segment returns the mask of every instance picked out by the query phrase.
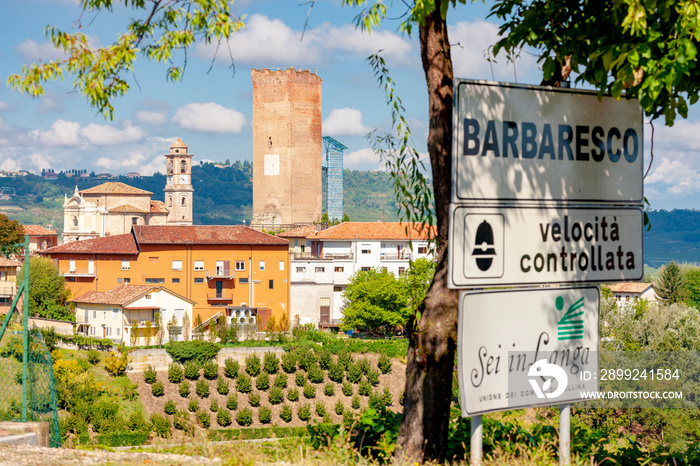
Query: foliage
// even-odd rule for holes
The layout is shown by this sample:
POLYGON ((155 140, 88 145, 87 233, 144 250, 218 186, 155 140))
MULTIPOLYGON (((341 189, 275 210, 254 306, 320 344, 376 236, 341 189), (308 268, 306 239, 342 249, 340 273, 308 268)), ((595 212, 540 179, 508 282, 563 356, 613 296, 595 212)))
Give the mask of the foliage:
POLYGON ((164 408, 164 412, 167 414, 171 415, 175 413, 177 409, 176 405, 173 400, 169 400, 165 403, 164 408))
POLYGON ((124 351, 120 352, 111 352, 104 360, 105 369, 110 375, 115 376, 120 376, 125 374, 128 363, 128 352, 124 351))
POLYGON ((183 366, 177 363, 170 363, 168 369, 168 379, 171 383, 178 384, 183 380, 184 375, 184 371, 183 366))
POLYGON ((159 437, 164 438, 170 437, 171 433, 171 424, 170 420, 158 414, 152 414, 150 418, 150 423, 152 427, 152 431, 159 437))
POLYGON ((277 387, 281 389, 287 388, 288 382, 288 377, 286 373, 280 372, 275 376, 273 384, 275 388, 276 387, 277 387))
POLYGON ((376 387, 379 383, 379 377, 380 375, 378 370, 374 369, 370 369, 367 373, 367 379, 370 384, 376 387))
MULTIPOLYGON (((190 421, 189 416, 186 411, 182 410, 178 410, 173 417, 173 425, 176 429, 181 430, 186 433, 192 434, 194 431, 194 426, 190 421)), ((195 410, 190 410, 195 413, 197 410, 195 407, 195 410)))
POLYGON ((324 394, 327 396, 333 396, 335 392, 335 384, 331 382, 329 382, 325 384, 324 389, 324 394))
POLYGON ((339 399, 336 403, 334 408, 337 415, 341 415, 342 416, 345 410, 344 405, 341 399, 339 399))
POLYGON ((673 260, 659 272, 659 278, 656 284, 655 289, 658 298, 669 304, 674 304, 683 301, 685 298, 685 291, 683 278, 683 274, 679 266, 673 260))
POLYGON ((217 392, 221 395, 227 395, 229 392, 229 381, 224 378, 218 378, 217 383, 217 392))
POLYGON ((683 280, 685 295, 685 303, 695 308, 700 310, 700 267, 692 267, 684 271, 683 276, 683 280))
POLYGON ((386 374, 391 372, 392 364, 392 359, 387 356, 383 354, 379 356, 378 361, 378 367, 382 373, 382 374, 386 374))
POLYGON ((198 401, 197 399, 193 397, 194 398, 190 398, 188 404, 188 409, 189 411, 194 413, 195 412, 198 410, 198 401))
MULTIPOLYGON (((251 408, 245 408, 237 412, 236 419, 237 423, 242 426, 248 426, 252 424, 253 418, 253 414, 251 408)), ((224 424, 219 423, 222 425, 224 424)))
POLYGON ((371 365, 368 359, 366 358, 360 358, 356 363, 358 367, 362 372, 363 374, 367 375, 370 369, 371 369, 371 365))
POLYGON ((303 393, 305 398, 310 399, 315 398, 316 394, 316 386, 308 383, 303 387, 303 393))
POLYGON ((238 375, 239 371, 239 365, 238 361, 233 359, 229 357, 225 361, 224 373, 227 377, 231 379, 235 379, 238 375))
POLYGON ((258 417, 259 421, 263 424, 267 424, 271 422, 272 414, 272 409, 268 406, 262 406, 258 411, 258 417))
POLYGON ((196 384, 195 391, 200 398, 205 398, 209 396, 210 391, 209 386, 209 382, 205 379, 199 379, 196 384))
POLYGON ((369 396, 372 390, 372 385, 367 379, 363 378, 360 382, 358 388, 358 394, 362 396, 369 396))
POLYGON ((344 381, 342 384, 342 391, 343 395, 347 396, 351 396, 353 393, 353 384, 348 381, 344 381))
POLYGON ((296 354, 292 352, 285 352, 281 357, 283 371, 289 374, 296 371, 297 365, 296 367, 297 361, 296 354))
POLYGON ((188 381, 184 380, 179 384, 179 393, 182 398, 186 398, 189 396, 190 392, 190 385, 188 381))
POLYGON ((259 357, 255 354, 252 354, 245 357, 245 369, 246 373, 252 377, 256 377, 261 371, 261 362, 259 357))
POLYGON ((319 384, 323 382, 325 377, 324 371, 317 365, 315 364, 310 366, 308 370, 308 377, 311 382, 315 384, 319 384))
POLYGON ((256 388, 263 391, 267 390, 270 386, 270 381, 269 376, 267 372, 262 372, 256 379, 256 388))
POLYGON ((330 380, 337 383, 341 383, 344 378, 344 371, 340 364, 333 364, 332 362, 328 369, 328 376, 330 380))
MULTIPOLYGON (((227 409, 220 409, 217 413, 217 422, 220 426, 225 427, 229 426, 231 423, 231 418, 230 411, 227 409)), ((237 414, 240 416, 242 411, 246 411, 244 410, 243 410, 237 414)))
POLYGON ((226 406, 229 410, 236 410, 238 407, 238 398, 237 393, 232 393, 228 396, 226 406))
POLYGON ((87 359, 90 364, 95 365, 99 363, 100 361, 100 352, 92 348, 88 350, 87 355, 87 359))
MULTIPOLYGON (((58 268, 50 259, 37 256, 29 258, 29 307, 33 315, 44 318, 72 321, 75 321, 75 314, 69 305, 70 289, 65 286, 65 281, 58 268)), ((19 273, 20 278, 24 276, 25 263, 19 273)))
POLYGON ((360 408, 360 398, 358 394, 354 394, 351 400, 351 407, 356 410, 360 408))
POLYGON ((269 404, 274 405, 281 403, 284 399, 284 393, 282 388, 275 386, 273 386, 270 390, 268 396, 269 404))
POLYGON ((252 390, 252 382, 251 377, 244 373, 238 376, 236 383, 236 388, 238 392, 243 393, 250 393, 252 390))
MULTIPOLYGON (((25 239, 25 233, 22 224, 17 220, 10 220, 5 214, 0 214, 0 246, 5 247, 9 247, 18 244, 23 244, 25 239)), ((16 251, 19 249, 13 249, 16 251)))
POLYGON ((284 404, 280 410, 280 418, 286 422, 290 422, 292 419, 293 412, 291 406, 284 404))
POLYGON ((213 399, 210 404, 210 411, 212 412, 216 412, 219 410, 218 401, 215 399, 213 399))
POLYGON ((298 388, 294 387, 288 390, 287 397, 289 401, 294 402, 298 401, 299 399, 299 393, 298 388))
POLYGON ((265 373, 272 374, 276 374, 278 370, 279 366, 279 359, 276 354, 269 352, 265 352, 263 360, 263 369, 265 373))
POLYGON ((211 360, 217 355, 221 347, 216 343, 194 340, 192 341, 170 342, 165 345, 166 352, 171 356, 174 361, 184 363, 194 360, 198 362, 202 365, 211 360))
POLYGON ((302 387, 306 384, 307 380, 307 375, 304 371, 300 370, 296 372, 295 377, 295 382, 296 386, 301 387, 302 387))
POLYGON ((346 377, 348 381, 354 384, 358 383, 361 379, 363 373, 361 365, 359 363, 354 363, 348 366, 346 374, 346 377))
POLYGON ((309 403, 307 402, 308 403, 303 403, 298 406, 297 411, 297 415, 300 420, 305 422, 309 420, 311 416, 311 407, 309 403))
POLYGON ((199 425, 205 429, 210 427, 210 414, 206 411, 202 409, 201 409, 196 412, 195 417, 199 425))
POLYGON ((320 368, 327 371, 332 363, 332 357, 330 351, 326 348, 323 347, 315 349, 315 350, 320 368))
POLYGON ((158 397, 163 396, 164 394, 164 386, 162 382, 158 381, 151 386, 152 388, 152 392, 153 396, 158 397))
POLYGON ((145 370, 144 373, 144 381, 149 384, 153 384, 156 380, 157 376, 157 374, 154 368, 149 364, 145 370))
POLYGON ((316 365, 317 361, 317 357, 316 355, 309 346, 299 346, 297 353, 297 359, 299 367, 304 370, 308 371, 310 367, 316 365))
POLYGON ((195 380, 199 379, 200 366, 198 362, 194 360, 190 360, 184 363, 184 373, 185 377, 189 380, 195 380))
POLYGON ((249 403, 252 407, 257 407, 260 405, 261 397, 259 392, 251 392, 249 395, 248 399, 249 403))
POLYGON ((212 361, 207 361, 203 366, 203 374, 206 379, 211 380, 216 379, 218 375, 218 365, 212 361))

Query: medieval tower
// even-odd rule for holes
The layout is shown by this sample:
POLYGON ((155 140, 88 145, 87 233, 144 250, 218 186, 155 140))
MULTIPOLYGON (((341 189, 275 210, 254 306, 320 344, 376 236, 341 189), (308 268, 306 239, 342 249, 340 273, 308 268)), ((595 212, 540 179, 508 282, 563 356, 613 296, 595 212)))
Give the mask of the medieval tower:
POLYGON ((178 137, 177 141, 170 146, 170 153, 165 155, 167 160, 166 172, 165 202, 168 210, 167 225, 192 225, 193 213, 193 190, 191 178, 191 164, 192 154, 188 154, 188 147, 178 137))
POLYGON ((319 220, 322 214, 322 134, 321 79, 314 72, 289 69, 283 70, 251 70, 253 89, 253 214, 252 227, 271 228, 312 223, 319 220))

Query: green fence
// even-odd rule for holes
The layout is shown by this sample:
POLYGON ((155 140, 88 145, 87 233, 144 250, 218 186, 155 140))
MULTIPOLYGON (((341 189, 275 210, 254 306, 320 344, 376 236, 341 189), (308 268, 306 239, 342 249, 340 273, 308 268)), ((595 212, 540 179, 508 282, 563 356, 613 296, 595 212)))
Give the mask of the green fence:
POLYGON ((4 319, 0 328, 0 420, 24 422, 48 422, 50 431, 50 447, 60 447, 60 431, 58 417, 57 396, 51 355, 38 328, 29 330, 29 307, 28 291, 29 277, 28 236, 23 244, 13 246, 17 248, 24 248, 25 273, 23 277, 17 277, 18 285, 17 292, 10 309, 4 319), (17 309, 17 305, 22 294, 24 307, 21 317, 17 309))

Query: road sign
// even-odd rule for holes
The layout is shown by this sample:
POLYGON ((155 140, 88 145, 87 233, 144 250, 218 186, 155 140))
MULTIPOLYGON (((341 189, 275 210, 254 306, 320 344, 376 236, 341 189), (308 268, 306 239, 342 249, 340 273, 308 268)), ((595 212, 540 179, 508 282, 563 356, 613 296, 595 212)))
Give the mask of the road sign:
POLYGON ((458 340, 459 378, 462 412, 465 417, 494 411, 572 402, 584 399, 583 392, 598 391, 598 379, 581 380, 583 371, 598 373, 598 322, 600 294, 597 286, 581 287, 535 288, 521 290, 460 292, 458 340))
POLYGON ((554 284, 559 283, 594 283, 631 280, 640 280, 643 276, 642 234, 643 212, 640 207, 588 207, 566 206, 556 209, 532 206, 479 207, 452 205, 450 213, 448 285, 452 288, 554 284))
POLYGON ((480 81, 456 80, 456 87, 453 158, 452 203, 518 201, 611 204, 643 204, 643 120, 641 106, 633 99, 616 100, 609 96, 598 97, 597 92, 480 81))

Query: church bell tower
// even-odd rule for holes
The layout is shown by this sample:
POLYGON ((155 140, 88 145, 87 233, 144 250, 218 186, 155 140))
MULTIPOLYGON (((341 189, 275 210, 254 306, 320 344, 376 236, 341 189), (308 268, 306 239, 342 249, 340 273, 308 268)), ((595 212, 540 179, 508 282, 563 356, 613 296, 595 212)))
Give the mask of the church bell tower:
POLYGON ((188 147, 178 138, 174 144, 170 146, 170 153, 165 155, 167 160, 165 195, 165 203, 168 210, 167 225, 192 225, 193 211, 193 191, 191 176, 191 162, 192 154, 188 154, 188 147))

